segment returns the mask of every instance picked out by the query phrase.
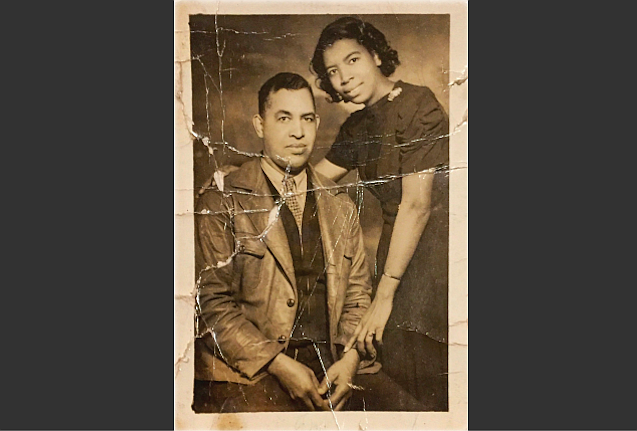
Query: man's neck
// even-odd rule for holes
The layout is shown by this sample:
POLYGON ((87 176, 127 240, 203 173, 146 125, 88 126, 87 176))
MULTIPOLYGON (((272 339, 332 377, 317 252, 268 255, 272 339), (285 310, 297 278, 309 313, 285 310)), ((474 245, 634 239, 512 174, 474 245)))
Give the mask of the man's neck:
POLYGON ((299 170, 291 171, 286 171, 282 169, 277 165, 272 162, 268 157, 263 157, 261 160, 261 166, 263 170, 266 174, 272 180, 278 184, 282 184, 283 181, 290 178, 294 179, 297 184, 299 183, 299 179, 305 178, 307 170, 307 166, 306 166, 299 170))
POLYGON ((286 168, 281 167, 277 164, 268 156, 265 156, 261 158, 262 163, 266 163, 270 167, 281 175, 287 178, 290 177, 295 177, 302 173, 307 168, 307 164, 299 168, 295 169, 289 166, 286 168))

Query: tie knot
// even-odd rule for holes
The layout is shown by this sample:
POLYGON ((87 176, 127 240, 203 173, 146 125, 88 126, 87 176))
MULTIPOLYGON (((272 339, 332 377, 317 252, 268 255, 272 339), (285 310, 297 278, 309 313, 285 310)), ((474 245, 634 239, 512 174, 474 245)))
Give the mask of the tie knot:
POLYGON ((289 178, 284 181, 284 192, 287 194, 295 194, 296 192, 296 186, 295 182, 293 178, 289 178))

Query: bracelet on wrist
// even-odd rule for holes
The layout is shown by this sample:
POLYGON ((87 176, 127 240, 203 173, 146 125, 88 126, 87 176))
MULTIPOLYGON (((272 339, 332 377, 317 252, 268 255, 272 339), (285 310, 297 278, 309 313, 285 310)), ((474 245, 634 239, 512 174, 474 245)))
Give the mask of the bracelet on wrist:
POLYGON ((401 278, 400 277, 396 277, 391 275, 386 272, 383 272, 383 275, 387 277, 391 278, 398 281, 401 281, 401 278))

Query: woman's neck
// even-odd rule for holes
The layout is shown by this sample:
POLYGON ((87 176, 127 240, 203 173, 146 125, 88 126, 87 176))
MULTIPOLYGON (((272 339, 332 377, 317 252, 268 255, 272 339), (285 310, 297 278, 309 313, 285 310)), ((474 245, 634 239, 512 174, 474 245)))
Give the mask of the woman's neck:
POLYGON ((383 79, 378 83, 377 90, 372 98, 365 104, 367 108, 368 107, 374 104, 390 93, 393 89, 395 83, 388 78, 383 76, 383 79))

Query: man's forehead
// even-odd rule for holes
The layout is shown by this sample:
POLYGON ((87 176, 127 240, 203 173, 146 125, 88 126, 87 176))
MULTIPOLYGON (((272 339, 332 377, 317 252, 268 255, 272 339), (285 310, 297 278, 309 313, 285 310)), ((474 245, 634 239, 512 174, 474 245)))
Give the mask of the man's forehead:
POLYGON ((308 88, 303 88, 299 89, 280 89, 269 93, 266 104, 266 109, 268 110, 274 108, 275 111, 283 110, 288 112, 305 111, 302 113, 315 113, 314 101, 311 93, 308 88))

